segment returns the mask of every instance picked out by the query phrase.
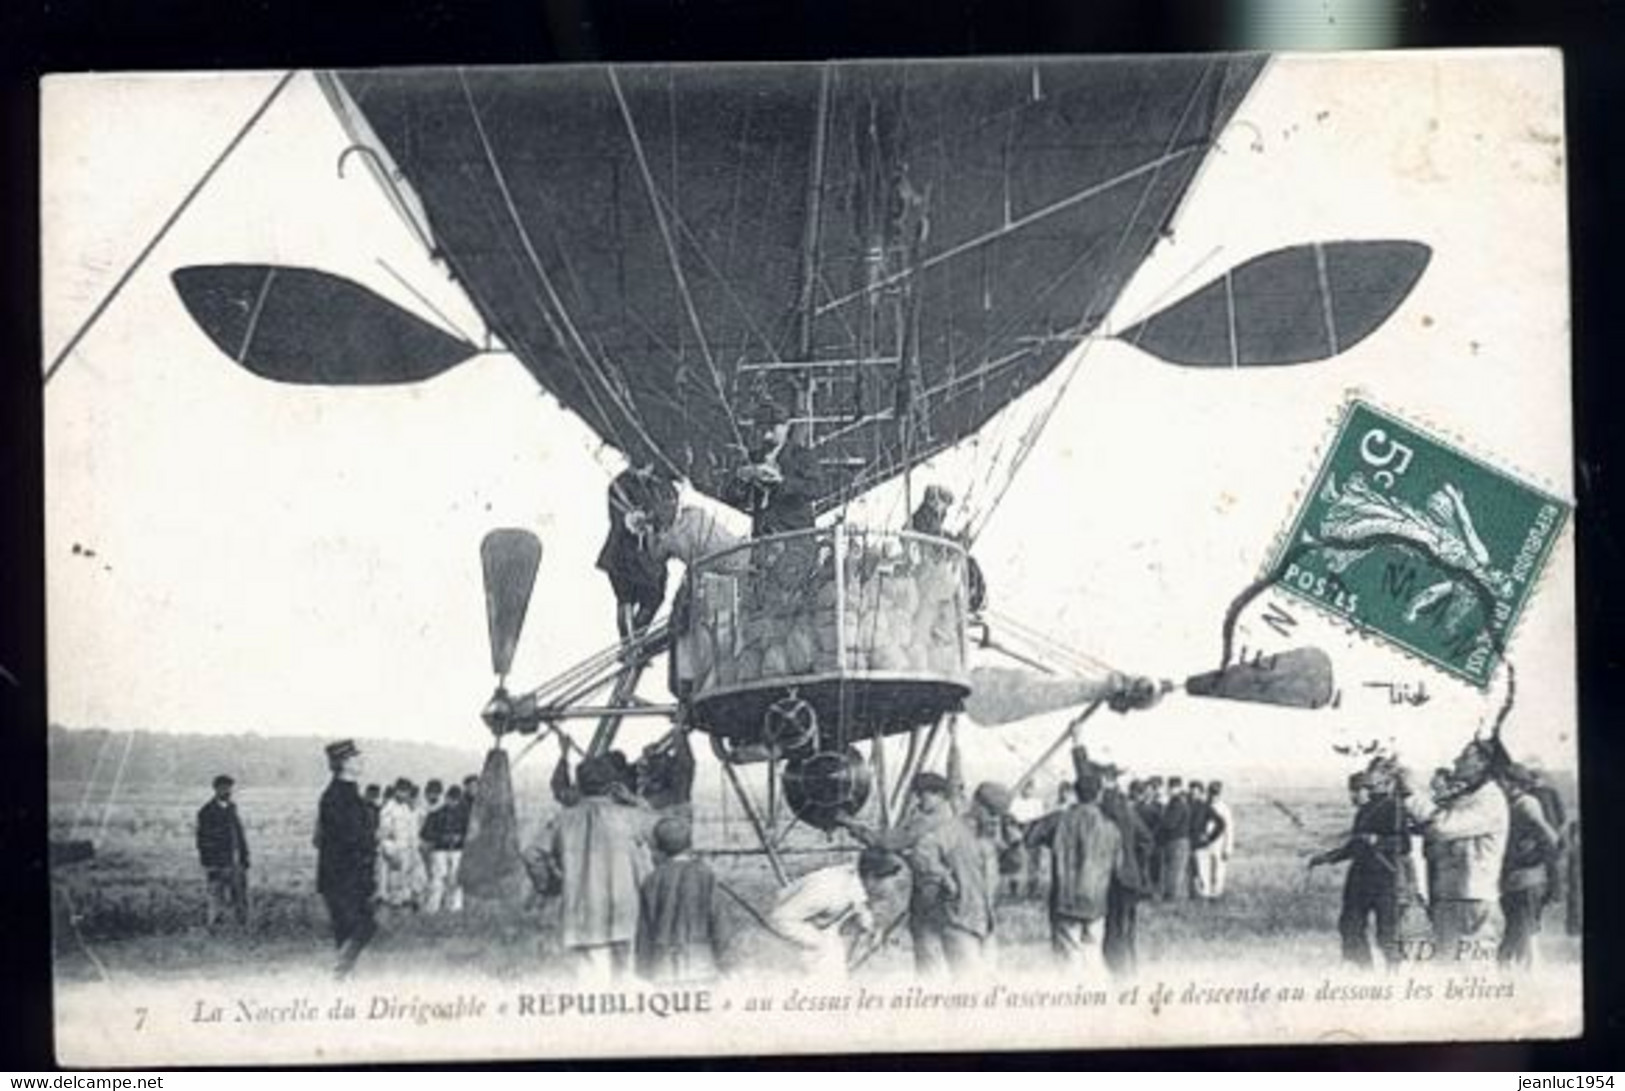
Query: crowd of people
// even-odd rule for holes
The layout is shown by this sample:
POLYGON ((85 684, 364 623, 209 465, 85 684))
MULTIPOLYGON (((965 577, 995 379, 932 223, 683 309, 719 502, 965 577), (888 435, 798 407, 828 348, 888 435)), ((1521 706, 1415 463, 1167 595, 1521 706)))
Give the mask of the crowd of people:
MULTIPOLYGON (((922 976, 975 973, 992 966, 999 941, 997 901, 1014 868, 1043 870, 1042 878, 1017 877, 1018 896, 1035 897, 1046 889, 1052 951, 1059 963, 1082 973, 1132 971, 1136 963, 1136 906, 1150 898, 1219 897, 1234 830, 1228 807, 1205 782, 1194 795, 1176 781, 1165 796, 1158 777, 1123 785, 1121 769, 1093 761, 1076 737, 1072 755, 1075 777, 1054 809, 1033 808, 1030 785, 1015 793, 992 780, 968 787, 935 772, 914 777, 904 819, 888 829, 871 828, 850 817, 837 820, 862 848, 855 856, 787 882, 760 921, 807 973, 838 975, 865 959, 906 923, 915 967, 922 976), (907 905, 902 914, 884 927, 875 918, 879 904, 895 900, 907 905)), ((685 806, 653 807, 640 768, 614 751, 582 761, 571 775, 563 752, 552 785, 560 812, 526 857, 538 890, 559 900, 561 946, 579 973, 604 979, 631 972, 665 983, 707 980, 721 972, 723 935, 717 900, 723 889, 705 861, 692 852, 692 827, 685 806)))
POLYGON ((397 910, 429 913, 460 912, 464 901, 458 873, 471 816, 479 777, 471 775, 447 788, 440 779, 427 780, 420 795, 417 784, 403 776, 386 788, 370 783, 362 793, 366 803, 374 809, 377 819, 376 887, 380 903, 397 910))
MULTIPOLYGON (((1218 899, 1225 893, 1229 862, 1234 851, 1236 824, 1221 781, 1158 775, 1126 781, 1126 801, 1150 838, 1151 846, 1145 856, 1142 883, 1146 898, 1163 901, 1218 899)), ((1015 901, 1042 898, 1047 870, 1047 850, 1042 844, 1024 844, 1020 849, 1009 849, 1001 861, 1006 896, 1015 901)), ((1011 807, 1011 818, 1024 829, 1046 814, 1062 812, 1077 800, 1074 781, 1059 783, 1052 808, 1046 809, 1029 781, 1023 785, 1011 807)), ((1115 791, 1123 772, 1113 765, 1100 766, 1115 791)))
MULTIPOLYGON (((1000 940, 998 901, 1044 899, 1055 963, 1080 976, 1134 971, 1141 903, 1223 898, 1236 825, 1220 782, 1159 776, 1126 780, 1120 768, 1092 760, 1074 724, 1073 773, 1047 808, 1030 783, 966 785, 931 771, 914 776, 901 821, 883 830, 846 817, 838 820, 861 848, 843 860, 785 882, 766 912, 747 911, 811 974, 843 975, 906 927, 916 970, 922 976, 973 974, 993 966, 1000 940), (895 902, 907 907, 888 923, 876 911, 895 902)), ((1398 760, 1381 756, 1349 780, 1353 827, 1341 844, 1310 857, 1309 868, 1348 863, 1339 927, 1345 959, 1371 966, 1373 920, 1377 950, 1390 966, 1406 958, 1491 959, 1522 966, 1533 964, 1544 911, 1566 901, 1570 930, 1579 929, 1578 826, 1566 819, 1560 796, 1539 770, 1510 760, 1496 742, 1474 740, 1421 791, 1398 760)), ((731 893, 694 849, 690 804, 694 759, 680 730, 630 762, 618 750, 583 759, 573 770, 563 749, 551 789, 559 808, 525 860, 537 892, 558 905, 558 937, 566 959, 580 977, 610 979, 630 973, 665 984, 711 981, 722 973, 727 942, 719 897, 731 893)), ((431 780, 420 795, 410 780, 361 788, 361 753, 352 740, 327 747, 333 779, 321 800, 316 834, 318 890, 327 904, 343 975, 375 933, 377 907, 432 913, 460 911, 459 857, 467 832, 477 777, 446 788, 431 780)), ((249 849, 226 775, 197 816, 197 845, 207 879, 211 925, 228 911, 246 922, 249 849)))
MULTIPOLYGON (((374 903, 402 913, 458 913, 464 906, 459 871, 479 777, 470 775, 448 787, 439 779, 429 779, 421 789, 405 776, 386 786, 357 784, 361 753, 350 740, 327 748, 336 784, 352 785, 353 791, 328 789, 318 816, 315 843, 319 853, 318 888, 325 895, 333 891, 342 906, 332 915, 347 922, 341 932, 370 932, 374 903)), ((206 888, 205 926, 213 929, 229 916, 240 928, 249 925, 249 845, 234 798, 235 779, 223 773, 212 780, 213 794, 196 815, 195 839, 206 888)))
POLYGON ((1538 961, 1537 940, 1547 908, 1565 903, 1567 931, 1577 935, 1581 924, 1578 823, 1568 821, 1560 794, 1538 768, 1514 761, 1496 739, 1473 739, 1448 767, 1437 768, 1424 788, 1394 756, 1380 755, 1349 778, 1350 803, 1356 809, 1350 834, 1338 846, 1310 857, 1309 868, 1348 863, 1339 926, 1344 959, 1359 965, 1372 965, 1372 925, 1378 952, 1390 967, 1405 959, 1498 960, 1501 964, 1527 968, 1538 961))

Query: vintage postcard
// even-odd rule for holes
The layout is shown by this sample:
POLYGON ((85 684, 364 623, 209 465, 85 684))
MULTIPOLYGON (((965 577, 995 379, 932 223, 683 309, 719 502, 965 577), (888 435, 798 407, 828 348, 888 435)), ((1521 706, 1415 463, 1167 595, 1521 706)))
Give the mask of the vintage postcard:
POLYGON ((1531 51, 61 76, 43 85, 51 820, 58 1057, 68 1065, 232 1064, 1567 1037, 1583 1029, 1563 59, 1531 51))

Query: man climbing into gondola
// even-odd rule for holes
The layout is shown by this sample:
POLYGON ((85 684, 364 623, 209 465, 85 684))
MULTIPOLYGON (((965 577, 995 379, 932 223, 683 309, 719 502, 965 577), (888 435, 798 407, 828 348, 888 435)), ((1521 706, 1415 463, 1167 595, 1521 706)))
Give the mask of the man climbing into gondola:
POLYGON ((667 573, 665 561, 656 558, 651 548, 655 531, 655 512, 676 496, 676 485, 658 474, 652 466, 632 466, 615 477, 608 489, 608 530, 596 564, 608 577, 617 602, 616 619, 619 636, 624 642, 642 633, 653 620, 666 595, 667 573))
POLYGON ((663 565, 674 559, 684 564, 684 577, 674 597, 669 622, 673 647, 668 659, 668 683, 672 694, 681 700, 689 695, 699 673, 711 670, 711 661, 700 662, 699 656, 710 648, 696 638, 691 608, 695 565, 705 558, 715 558, 707 571, 722 574, 739 574, 749 568, 750 550, 732 550, 743 541, 722 523, 713 512, 691 504, 680 504, 676 493, 660 499, 655 511, 656 533, 652 546, 653 557, 663 565))

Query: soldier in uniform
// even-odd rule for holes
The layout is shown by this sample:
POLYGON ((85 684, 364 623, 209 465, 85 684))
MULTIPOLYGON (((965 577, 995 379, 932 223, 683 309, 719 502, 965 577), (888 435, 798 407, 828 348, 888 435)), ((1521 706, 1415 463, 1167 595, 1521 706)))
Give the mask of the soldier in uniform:
POLYGON ((353 740, 344 740, 325 747, 332 778, 320 801, 315 843, 318 852, 317 887, 325 902, 334 929, 334 941, 339 953, 336 972, 341 978, 352 972, 358 956, 376 932, 373 907, 377 823, 376 812, 363 800, 356 782, 361 773, 361 753, 353 740))
POLYGON ((1375 916, 1376 943, 1384 961, 1391 968, 1403 957, 1400 944, 1403 913, 1416 899, 1415 865, 1411 855, 1412 820, 1407 813, 1403 778, 1396 778, 1396 767, 1378 759, 1364 773, 1350 778, 1350 797, 1356 808, 1351 834, 1339 847, 1312 856, 1309 868, 1349 862, 1338 925, 1344 961, 1369 968, 1373 963, 1368 929, 1370 919, 1375 916))

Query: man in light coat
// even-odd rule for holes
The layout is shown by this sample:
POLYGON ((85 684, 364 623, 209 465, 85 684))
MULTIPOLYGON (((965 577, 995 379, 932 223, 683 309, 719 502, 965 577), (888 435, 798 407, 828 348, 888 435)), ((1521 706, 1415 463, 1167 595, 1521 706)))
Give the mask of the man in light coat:
POLYGON ((585 759, 575 773, 579 799, 560 813, 552 833, 549 856, 561 879, 561 939, 583 977, 599 981, 616 980, 631 969, 638 924, 641 885, 652 869, 648 834, 654 815, 627 799, 612 765, 601 756, 585 759))
POLYGON ((401 778, 396 782, 394 796, 381 808, 378 825, 379 897, 385 905, 398 909, 417 909, 426 885, 427 874, 421 849, 419 820, 415 806, 416 788, 409 779, 401 778))
POLYGON ((1455 791, 1433 805, 1423 793, 1409 791, 1408 774, 1401 772, 1403 792, 1422 831, 1431 874, 1432 918, 1439 959, 1447 961, 1493 958, 1498 950, 1500 881, 1510 822, 1507 795, 1493 777, 1494 744, 1475 738, 1459 753, 1450 770, 1455 791))

